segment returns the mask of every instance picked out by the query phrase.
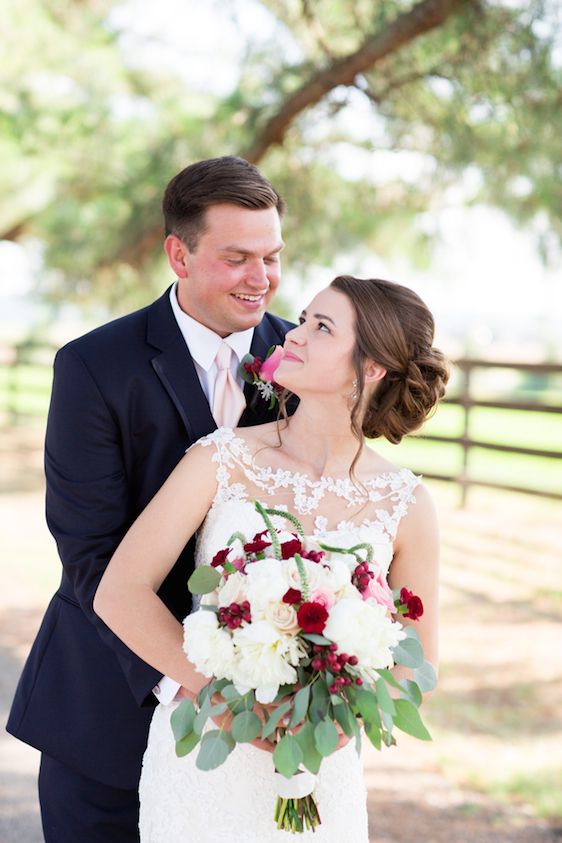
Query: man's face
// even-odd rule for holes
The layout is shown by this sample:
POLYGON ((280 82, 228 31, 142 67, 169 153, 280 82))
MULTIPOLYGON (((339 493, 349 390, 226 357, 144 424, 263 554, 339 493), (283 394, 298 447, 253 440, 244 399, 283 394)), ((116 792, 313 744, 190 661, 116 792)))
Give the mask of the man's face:
POLYGON ((179 278, 178 298, 181 308, 191 316, 221 336, 226 336, 258 325, 280 282, 280 252, 283 247, 279 214, 275 208, 252 210, 229 204, 216 204, 207 209, 205 218, 206 228, 200 236, 196 249, 192 252, 172 234, 166 240, 166 250, 171 264, 179 278))

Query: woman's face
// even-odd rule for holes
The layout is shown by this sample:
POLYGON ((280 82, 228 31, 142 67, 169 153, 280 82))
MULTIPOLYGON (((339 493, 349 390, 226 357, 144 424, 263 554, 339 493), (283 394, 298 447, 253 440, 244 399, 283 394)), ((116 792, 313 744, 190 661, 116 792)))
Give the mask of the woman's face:
POLYGON ((306 393, 336 393, 342 396, 347 395, 352 391, 352 382, 355 376, 352 358, 355 345, 355 316, 353 307, 347 296, 331 287, 320 292, 301 315, 299 325, 287 333, 284 345, 285 353, 275 373, 275 381, 301 397, 306 393))

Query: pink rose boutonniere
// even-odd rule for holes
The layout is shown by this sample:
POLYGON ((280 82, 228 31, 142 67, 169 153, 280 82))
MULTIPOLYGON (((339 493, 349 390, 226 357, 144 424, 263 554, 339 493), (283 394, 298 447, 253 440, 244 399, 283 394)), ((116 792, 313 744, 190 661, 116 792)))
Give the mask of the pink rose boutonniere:
POLYGON ((282 346, 273 346, 269 350, 264 361, 261 357, 250 354, 244 356, 240 364, 240 374, 244 381, 254 385, 264 400, 269 401, 269 409, 272 409, 277 399, 280 388, 274 381, 275 372, 283 356, 284 352, 282 346))

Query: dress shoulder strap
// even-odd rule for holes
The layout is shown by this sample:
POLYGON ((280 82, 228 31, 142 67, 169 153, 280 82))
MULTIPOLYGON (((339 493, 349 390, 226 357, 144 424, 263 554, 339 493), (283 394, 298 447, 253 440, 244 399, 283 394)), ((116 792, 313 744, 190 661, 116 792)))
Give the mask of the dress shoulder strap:
POLYGON ((397 533, 401 521, 408 511, 410 504, 415 504, 416 500, 414 491, 421 481, 421 476, 418 476, 408 469, 403 468, 395 475, 392 498, 393 504, 392 510, 388 514, 388 523, 384 526, 393 540, 396 538, 397 533))
POLYGON ((214 501, 245 498, 245 487, 239 483, 230 484, 231 474, 235 467, 251 461, 251 456, 245 443, 242 439, 236 436, 232 428, 221 427, 198 440, 197 444, 205 447, 214 446, 215 450, 211 460, 217 464, 216 476, 217 484, 217 493, 214 501))

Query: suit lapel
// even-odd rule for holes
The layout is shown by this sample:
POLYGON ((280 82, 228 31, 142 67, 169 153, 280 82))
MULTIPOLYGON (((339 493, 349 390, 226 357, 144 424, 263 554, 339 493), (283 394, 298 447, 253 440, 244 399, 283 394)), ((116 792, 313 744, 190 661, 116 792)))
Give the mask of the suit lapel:
POLYGON ((151 363, 164 388, 169 395, 181 417, 191 442, 195 441, 216 429, 216 425, 198 377, 191 355, 175 319, 170 305, 169 290, 148 309, 147 342, 160 351, 152 358, 151 363))

